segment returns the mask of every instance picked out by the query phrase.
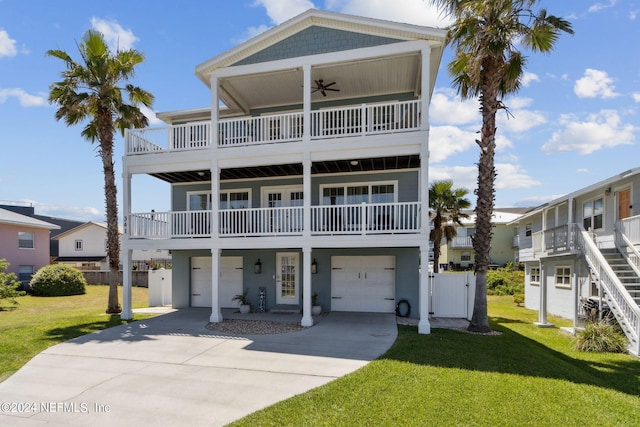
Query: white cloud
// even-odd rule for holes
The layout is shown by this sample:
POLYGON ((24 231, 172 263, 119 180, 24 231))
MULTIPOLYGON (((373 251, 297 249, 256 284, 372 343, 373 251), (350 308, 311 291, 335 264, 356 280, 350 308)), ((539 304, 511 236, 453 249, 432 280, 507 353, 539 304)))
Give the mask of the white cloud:
POLYGON ((431 182, 443 180, 452 180, 455 188, 465 188, 469 191, 470 197, 473 197, 473 191, 477 186, 477 168, 474 166, 429 166, 429 178, 431 182))
POLYGON ((267 14, 273 23, 277 25, 309 9, 315 8, 315 5, 311 1, 305 0, 256 0, 253 4, 256 6, 263 6, 266 10, 267 14))
POLYGON ((640 92, 636 92, 632 94, 632 96, 635 102, 639 102, 640 104, 640 92))
POLYGON ((509 132, 522 133, 547 122, 546 117, 539 111, 524 109, 531 105, 533 101, 531 98, 511 98, 505 102, 509 112, 508 115, 503 112, 499 112, 497 119, 498 133, 502 130, 509 132))
POLYGON ((495 186, 497 191, 499 190, 530 188, 541 184, 539 181, 528 175, 527 171, 517 164, 509 163, 496 163, 495 166, 497 174, 495 186))
POLYGON ((591 174, 591 171, 589 169, 585 168, 578 168, 576 171, 576 172, 581 173, 587 174, 591 174))
POLYGON ((435 163, 441 162, 458 153, 464 152, 476 146, 475 141, 478 135, 474 132, 468 132, 454 126, 432 126, 430 130, 429 146, 430 154, 430 162, 435 163))
POLYGON ((12 57, 17 55, 16 42, 15 40, 11 38, 6 30, 0 29, 0 57, 12 57))
POLYGON ((540 82, 541 80, 539 76, 537 74, 525 71, 522 78, 522 84, 524 87, 528 87, 532 82, 540 82))
POLYGON ((528 197, 517 202, 515 206, 530 207, 536 207, 549 202, 563 196, 561 193, 557 195, 552 195, 534 196, 528 197))
POLYGON ((26 199, 20 201, 29 203, 34 207, 36 214, 80 221, 90 221, 105 222, 105 216, 104 212, 93 207, 70 206, 49 204, 26 199))
POLYGON ((574 86, 574 93, 580 98, 598 98, 607 99, 617 97, 619 94, 615 92, 615 87, 613 84, 613 79, 609 77, 607 73, 600 70, 590 69, 586 69, 584 75, 581 79, 577 80, 574 86))
MULTIPOLYGON (((541 184, 539 181, 531 177, 521 166, 511 163, 495 163, 497 174, 495 185, 496 190, 504 190, 530 188, 541 184)), ((429 177, 431 181, 435 181, 449 179, 453 181, 455 187, 460 187, 467 188, 472 195, 477 186, 477 167, 473 166, 433 166, 429 168, 429 177)))
POLYGON ((106 42, 112 52, 127 50, 133 48, 134 43, 140 40, 133 34, 132 30, 125 30, 121 25, 114 21, 105 20, 95 17, 91 17, 91 23, 92 27, 103 34, 106 42))
POLYGON ((436 124, 457 125, 474 124, 480 127, 481 119, 479 111, 478 99, 470 99, 462 100, 453 89, 435 89, 432 97, 429 112, 429 116, 430 122, 436 124))
POLYGON ((6 89, 0 89, 0 104, 4 103, 10 98, 16 98, 21 106, 26 107, 43 106, 47 105, 47 101, 46 97, 42 96, 34 95, 29 94, 22 89, 18 88, 8 88, 6 89))
POLYGON ((635 133, 639 130, 630 124, 623 124, 617 111, 611 110, 602 110, 589 116, 583 121, 572 115, 565 115, 561 117, 561 122, 564 126, 563 130, 554 132, 550 140, 542 146, 543 153, 560 152, 577 152, 583 155, 589 154, 602 149, 615 147, 619 145, 629 145, 635 142, 635 133))
POLYGON ((418 25, 442 28, 450 24, 451 20, 446 17, 434 6, 429 2, 422 0, 397 0, 393 1, 383 0, 332 0, 326 2, 328 8, 344 13, 398 22, 408 23, 418 25))
POLYGON ((596 3, 591 6, 588 8, 588 12, 592 13, 597 12, 604 9, 614 7, 617 1, 618 0, 609 0, 609 3, 596 3))

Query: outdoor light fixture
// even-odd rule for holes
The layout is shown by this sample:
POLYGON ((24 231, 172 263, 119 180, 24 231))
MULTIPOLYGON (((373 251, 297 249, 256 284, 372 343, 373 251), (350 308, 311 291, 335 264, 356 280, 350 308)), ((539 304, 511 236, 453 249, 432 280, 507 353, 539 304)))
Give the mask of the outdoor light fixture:
POLYGON ((314 258, 311 264, 311 273, 313 274, 317 274, 317 262, 315 258, 314 258))
POLYGON ((351 160, 350 163, 352 166, 357 166, 359 162, 357 161, 359 160, 351 160))
POLYGON ((256 263, 254 265, 254 273, 257 274, 261 274, 262 266, 262 264, 259 258, 256 263))

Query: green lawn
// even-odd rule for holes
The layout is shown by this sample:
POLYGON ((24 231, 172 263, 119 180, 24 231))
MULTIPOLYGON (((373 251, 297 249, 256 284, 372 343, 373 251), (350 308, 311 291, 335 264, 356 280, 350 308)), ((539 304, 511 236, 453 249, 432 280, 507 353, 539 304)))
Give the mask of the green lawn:
MULTIPOLYGON (((431 335, 418 335, 415 327, 399 327, 399 337, 393 347, 379 359, 352 374, 243 418, 234 424, 239 426, 336 425, 396 426, 574 426, 640 426, 640 360, 629 355, 580 353, 572 349, 573 338, 556 329, 541 329, 531 325, 537 318, 537 313, 513 305, 511 297, 489 297, 489 308, 493 330, 501 332, 498 336, 481 336, 458 331, 435 329, 431 335)), ((567 325, 563 319, 550 318, 558 325, 567 325)))
MULTIPOLYGON (((13 306, 4 300, 0 300, 0 383, 42 350, 56 344, 78 336, 125 323, 118 315, 106 315, 105 311, 107 304, 108 286, 87 286, 87 294, 67 297, 40 297, 26 296, 17 298, 19 305, 13 306)), ((132 291, 134 308, 148 306, 147 289, 134 287, 132 291)), ((136 320, 151 316, 135 315, 136 320)))

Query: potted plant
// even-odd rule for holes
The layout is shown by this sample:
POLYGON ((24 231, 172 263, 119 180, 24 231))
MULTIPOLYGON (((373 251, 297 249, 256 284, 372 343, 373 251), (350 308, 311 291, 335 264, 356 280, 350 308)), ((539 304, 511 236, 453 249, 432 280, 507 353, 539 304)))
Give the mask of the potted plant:
POLYGON ((250 303, 247 297, 248 291, 249 290, 245 288, 242 294, 237 294, 232 300, 234 301, 238 301, 240 305, 239 307, 240 313, 244 314, 249 313, 250 309, 250 303))
POLYGON ((312 298, 312 310, 311 308, 312 315, 318 315, 321 313, 322 309, 321 305, 318 302, 318 293, 316 292, 317 293, 313 293, 312 298))

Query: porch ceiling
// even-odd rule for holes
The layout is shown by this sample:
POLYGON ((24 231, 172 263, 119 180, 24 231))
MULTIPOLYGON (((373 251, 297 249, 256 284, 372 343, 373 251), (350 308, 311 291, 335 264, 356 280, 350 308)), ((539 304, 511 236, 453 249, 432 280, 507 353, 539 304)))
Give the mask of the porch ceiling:
MULTIPOLYGON (((312 67, 312 86, 315 87, 315 81, 323 80, 325 85, 335 82, 332 88, 340 91, 326 91, 326 97, 319 91, 312 93, 312 102, 332 101, 411 92, 420 93, 420 53, 412 53, 392 57, 376 58, 361 61, 338 63, 312 67)), ((229 108, 231 112, 247 114, 252 110, 274 107, 280 107, 284 105, 295 107, 303 104, 303 70, 299 68, 268 73, 222 78, 220 85, 220 97, 229 108)))
MULTIPOLYGON (((418 155, 400 156, 326 161, 312 162, 312 175, 323 174, 376 171, 415 168, 420 167, 420 159, 418 155)), ((248 179, 289 176, 303 176, 302 163, 286 164, 225 169, 221 170, 221 180, 248 179)), ((211 180, 210 170, 188 171, 157 173, 150 175, 170 183, 203 182, 211 180)))

